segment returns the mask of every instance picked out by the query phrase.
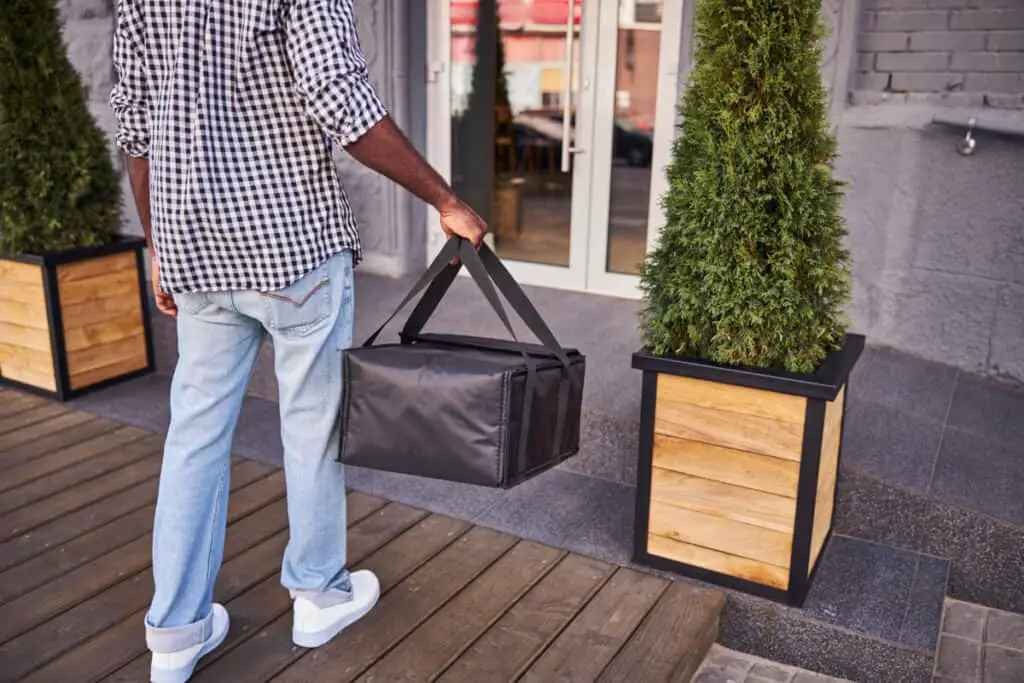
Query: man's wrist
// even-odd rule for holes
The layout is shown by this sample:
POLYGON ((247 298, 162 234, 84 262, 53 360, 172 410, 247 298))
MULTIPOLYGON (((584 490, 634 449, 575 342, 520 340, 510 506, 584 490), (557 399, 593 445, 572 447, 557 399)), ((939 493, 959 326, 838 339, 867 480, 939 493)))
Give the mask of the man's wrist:
POLYGON ((432 206, 440 213, 446 213, 458 207, 460 203, 458 198, 452 191, 448 190, 439 194, 437 198, 432 202, 432 206))

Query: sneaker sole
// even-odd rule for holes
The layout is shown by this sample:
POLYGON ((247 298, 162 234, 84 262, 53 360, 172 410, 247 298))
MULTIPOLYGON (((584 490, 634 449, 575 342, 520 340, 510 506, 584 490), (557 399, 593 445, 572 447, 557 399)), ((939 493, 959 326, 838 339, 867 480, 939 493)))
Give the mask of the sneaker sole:
POLYGON ((294 645, 305 648, 316 648, 326 644, 340 633, 370 612, 377 603, 380 597, 379 592, 365 608, 355 612, 326 629, 314 632, 297 631, 293 627, 292 638, 294 645))
POLYGON ((196 666, 203 656, 209 653, 221 645, 225 639, 230 629, 228 627, 219 637, 204 644, 197 657, 191 666, 178 669, 159 669, 151 670, 151 683, 186 683, 191 677, 194 672, 196 666))

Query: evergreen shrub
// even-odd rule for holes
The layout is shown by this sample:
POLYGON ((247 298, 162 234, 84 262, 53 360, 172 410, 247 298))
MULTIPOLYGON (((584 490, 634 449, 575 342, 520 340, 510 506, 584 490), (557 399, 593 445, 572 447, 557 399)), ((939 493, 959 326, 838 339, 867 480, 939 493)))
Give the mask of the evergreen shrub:
POLYGON ((669 188, 661 202, 667 219, 659 244, 642 263, 641 282, 645 303, 640 320, 645 349, 657 355, 695 357, 726 364, 811 374, 843 340, 847 325, 843 310, 849 294, 849 254, 842 244, 846 229, 840 214, 843 185, 831 176, 837 146, 828 121, 828 99, 818 71, 824 31, 819 16, 820 0, 700 0, 696 12, 697 49, 692 77, 681 103, 679 129, 667 173, 669 188))
POLYGON ((4 0, 4 8, 0 15, 0 254, 14 256, 26 253, 40 253, 105 244, 116 238, 119 225, 120 187, 104 135, 89 111, 84 85, 68 58, 54 0, 4 0))

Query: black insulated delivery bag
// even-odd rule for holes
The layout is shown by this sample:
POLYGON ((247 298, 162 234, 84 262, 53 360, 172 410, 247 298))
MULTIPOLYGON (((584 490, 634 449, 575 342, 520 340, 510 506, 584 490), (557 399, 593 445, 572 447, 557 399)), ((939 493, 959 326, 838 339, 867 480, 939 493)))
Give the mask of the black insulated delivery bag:
POLYGON ((362 346, 343 351, 340 460, 347 465, 507 489, 579 452, 585 357, 576 349, 563 349, 514 279, 486 243, 475 249, 470 242, 454 236, 391 316, 362 346), (423 328, 464 265, 503 323, 512 340, 423 333, 423 328), (398 343, 375 345, 375 341, 387 324, 422 290, 427 290, 406 321, 398 343), (519 342, 495 289, 499 291, 541 344, 519 342))

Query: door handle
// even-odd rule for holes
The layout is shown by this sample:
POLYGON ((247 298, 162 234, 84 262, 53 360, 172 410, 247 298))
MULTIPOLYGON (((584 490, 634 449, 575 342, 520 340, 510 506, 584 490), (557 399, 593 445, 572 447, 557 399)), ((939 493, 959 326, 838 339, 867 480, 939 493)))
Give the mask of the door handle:
MULTIPOLYGON (((568 4, 568 13, 566 25, 565 48, 565 63, 562 98, 562 117, 561 173, 568 173, 570 169, 570 155, 577 154, 583 152, 582 148, 573 146, 571 138, 574 127, 571 122, 573 95, 572 82, 574 58, 575 23, 575 10, 576 0, 572 0, 568 4)), ((582 76, 579 81, 582 83, 582 76)))

